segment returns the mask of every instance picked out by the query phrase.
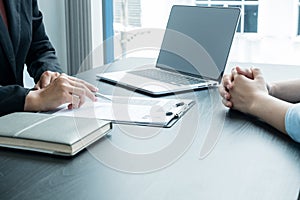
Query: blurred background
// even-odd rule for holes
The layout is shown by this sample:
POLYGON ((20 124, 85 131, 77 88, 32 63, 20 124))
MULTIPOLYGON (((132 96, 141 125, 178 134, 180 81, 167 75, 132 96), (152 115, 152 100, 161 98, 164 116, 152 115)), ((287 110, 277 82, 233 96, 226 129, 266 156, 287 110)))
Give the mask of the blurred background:
MULTIPOLYGON (((75 74, 92 68, 122 58, 114 56, 116 55, 114 46, 122 46, 122 51, 126 52, 126 46, 129 41, 124 39, 126 35, 132 31, 138 31, 144 28, 165 28, 172 5, 220 6, 225 7, 239 7, 242 12, 241 18, 233 44, 229 58, 229 62, 261 63, 295 65, 300 65, 300 18, 299 16, 300 0, 224 0, 222 1, 212 0, 104 0, 38 0, 40 8, 44 15, 44 20, 47 32, 57 51, 57 54, 64 70, 70 74, 75 74)), ((158 51, 151 52, 140 52, 136 55, 132 54, 130 56, 157 57, 158 51)), ((126 53, 123 57, 129 56, 126 53)))

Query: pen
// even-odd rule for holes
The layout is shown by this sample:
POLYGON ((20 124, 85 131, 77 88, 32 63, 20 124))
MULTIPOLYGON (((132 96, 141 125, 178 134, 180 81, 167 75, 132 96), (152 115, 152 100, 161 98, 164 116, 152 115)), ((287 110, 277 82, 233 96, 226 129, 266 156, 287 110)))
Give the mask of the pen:
POLYGON ((94 93, 96 97, 99 97, 107 100, 112 101, 112 98, 107 95, 102 94, 98 92, 96 92, 94 93))
POLYGON ((172 110, 167 112, 166 111, 166 116, 170 116, 174 115, 174 117, 179 118, 184 115, 187 110, 188 110, 189 106, 189 103, 188 105, 183 102, 179 102, 175 104, 175 110, 174 108, 172 112, 172 110))
POLYGON ((179 111, 175 116, 179 118, 183 116, 187 110, 188 108, 188 106, 183 106, 182 109, 179 110, 179 111))

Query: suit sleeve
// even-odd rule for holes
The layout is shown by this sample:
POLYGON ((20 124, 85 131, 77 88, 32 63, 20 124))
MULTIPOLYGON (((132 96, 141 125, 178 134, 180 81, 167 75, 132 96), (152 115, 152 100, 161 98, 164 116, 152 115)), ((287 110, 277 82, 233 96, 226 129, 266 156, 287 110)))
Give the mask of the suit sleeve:
POLYGON ((56 57, 54 48, 51 44, 45 32, 42 13, 40 12, 38 7, 37 0, 32 0, 32 40, 31 44, 26 60, 26 64, 28 68, 28 71, 31 77, 33 77, 35 82, 38 82, 42 73, 48 70, 51 71, 63 73, 58 63, 57 57, 56 57))
POLYGON ((18 85, 11 85, 7 86, 0 86, 0 97, 6 97, 0 99, 0 103, 1 107, 0 116, 10 113, 15 112, 19 112, 24 111, 25 98, 28 93, 30 90, 18 85))
POLYGON ((300 103, 296 104, 292 107, 288 109, 288 110, 285 117, 285 122, 286 130, 290 137, 297 142, 299 142, 300 144, 300 103))

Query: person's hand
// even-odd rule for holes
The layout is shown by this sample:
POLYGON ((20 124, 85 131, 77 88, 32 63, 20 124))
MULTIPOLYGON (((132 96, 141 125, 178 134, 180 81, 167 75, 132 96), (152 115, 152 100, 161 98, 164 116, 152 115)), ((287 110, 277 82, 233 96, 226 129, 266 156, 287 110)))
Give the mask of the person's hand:
POLYGON ((234 80, 231 84, 229 91, 228 89, 230 96, 230 101, 232 104, 232 108, 240 111, 245 113, 252 114, 252 109, 255 105, 260 103, 260 102, 256 100, 258 99, 264 95, 269 95, 266 83, 260 70, 256 68, 255 69, 251 69, 253 75, 253 79, 247 78, 246 76, 242 75, 237 71, 239 70, 233 70, 232 75, 234 80))
POLYGON ((60 76, 60 73, 56 72, 49 71, 45 71, 41 76, 39 80, 35 85, 34 88, 37 89, 41 89, 45 88, 53 81, 60 76))
POLYGON ((239 67, 235 67, 234 69, 233 67, 231 74, 225 74, 222 79, 221 85, 219 87, 219 92, 222 98, 222 103, 227 107, 231 108, 233 105, 230 99, 231 99, 231 95, 230 95, 229 91, 232 87, 234 79, 234 75, 237 73, 246 77, 250 79, 253 79, 253 74, 251 69, 242 69, 239 67))
POLYGON ((26 96, 24 110, 27 111, 47 111, 52 110, 65 103, 69 103, 68 108, 71 109, 80 107, 85 101, 86 96, 93 101, 96 101, 96 98, 93 92, 96 92, 98 89, 94 86, 82 80, 69 76, 65 74, 62 74, 55 79, 46 87, 42 89, 30 91, 28 95, 26 96))

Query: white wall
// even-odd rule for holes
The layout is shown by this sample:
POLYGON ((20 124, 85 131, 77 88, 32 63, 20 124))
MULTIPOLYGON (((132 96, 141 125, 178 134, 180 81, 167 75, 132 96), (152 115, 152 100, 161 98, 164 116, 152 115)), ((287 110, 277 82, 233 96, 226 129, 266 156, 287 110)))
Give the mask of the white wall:
POLYGON ((41 10, 44 16, 44 22, 47 34, 48 34, 49 38, 56 50, 58 58, 62 68, 66 73, 67 69, 67 62, 66 41, 66 36, 65 15, 65 1, 63 0, 38 0, 40 10, 41 10))
POLYGON ((104 61, 103 56, 103 26, 102 5, 102 1, 98 0, 91 0, 91 4, 92 26, 92 45, 93 51, 91 54, 93 62, 93 66, 95 67, 103 65, 104 61))

